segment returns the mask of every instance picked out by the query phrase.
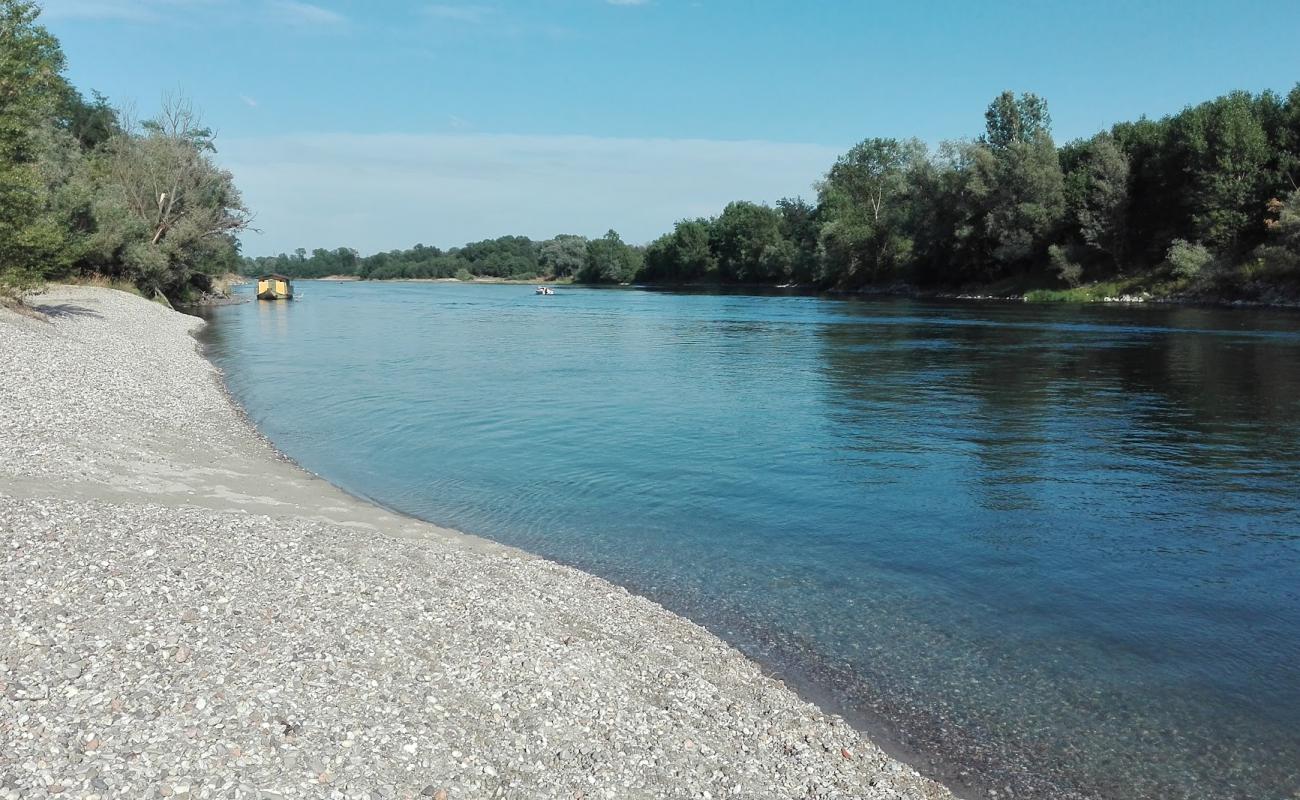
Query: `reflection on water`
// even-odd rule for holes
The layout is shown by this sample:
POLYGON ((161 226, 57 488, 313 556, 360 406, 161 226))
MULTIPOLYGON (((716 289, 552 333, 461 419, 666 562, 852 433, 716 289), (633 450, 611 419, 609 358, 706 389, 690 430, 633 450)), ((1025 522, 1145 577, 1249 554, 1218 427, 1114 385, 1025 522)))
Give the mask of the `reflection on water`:
POLYGON ((312 283, 302 285, 295 303, 258 303, 219 310, 209 333, 212 353, 251 415, 284 451, 333 481, 405 511, 573 563, 634 588, 698 620, 826 703, 867 725, 925 768, 957 781, 1027 796, 1128 798, 1287 797, 1300 790, 1300 419, 1300 315, 1271 312, 973 305, 569 289, 541 300, 528 287, 312 283))
POLYGON ((288 304, 293 301, 254 301, 253 306, 257 311, 258 334, 270 345, 289 337, 289 313, 288 304))

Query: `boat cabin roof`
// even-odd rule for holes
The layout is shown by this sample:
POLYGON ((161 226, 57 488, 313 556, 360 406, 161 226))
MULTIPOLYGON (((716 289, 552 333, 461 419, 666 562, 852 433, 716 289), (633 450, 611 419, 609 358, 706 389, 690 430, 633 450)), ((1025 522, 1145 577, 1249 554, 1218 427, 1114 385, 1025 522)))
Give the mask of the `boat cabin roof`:
POLYGON ((288 276, 276 273, 259 276, 258 280, 273 280, 271 279, 287 282, 291 280, 288 276))

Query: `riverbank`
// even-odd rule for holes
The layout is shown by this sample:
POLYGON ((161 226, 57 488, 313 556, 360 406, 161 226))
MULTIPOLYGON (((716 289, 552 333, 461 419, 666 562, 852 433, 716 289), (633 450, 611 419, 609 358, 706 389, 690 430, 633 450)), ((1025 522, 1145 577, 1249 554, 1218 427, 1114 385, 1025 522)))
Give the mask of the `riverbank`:
POLYGON ((400 516, 357 500, 281 458, 245 423, 191 337, 203 323, 134 296, 103 289, 62 287, 35 299, 48 322, 0 311, 0 525, 6 554, 0 569, 0 797, 646 797, 787 797, 948 798, 949 792, 888 757, 841 720, 818 711, 705 630, 598 578, 502 546, 400 516))

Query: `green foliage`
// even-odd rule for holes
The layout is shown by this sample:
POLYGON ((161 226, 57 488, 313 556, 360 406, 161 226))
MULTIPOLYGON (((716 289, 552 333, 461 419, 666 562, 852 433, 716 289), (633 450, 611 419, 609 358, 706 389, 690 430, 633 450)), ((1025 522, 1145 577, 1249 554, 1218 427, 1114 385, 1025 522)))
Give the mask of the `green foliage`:
POLYGON ((1267 226, 1281 246, 1300 256, 1300 189, 1288 194, 1285 200, 1273 199, 1268 206, 1271 217, 1267 222, 1267 226))
POLYGON ((0 0, 0 291, 14 297, 38 284, 48 272, 46 260, 63 248, 65 235, 46 214, 50 195, 40 169, 40 130, 53 124, 56 98, 65 87, 61 74, 65 63, 56 39, 36 22, 40 9, 25 0, 0 0))
POLYGON ((989 270, 992 277, 1005 273, 1012 268, 1024 268, 1041 261, 1048 245, 1054 240, 1065 211, 1064 179, 1054 145, 1046 134, 1040 132, 1033 141, 1014 141, 999 150, 978 150, 973 161, 972 191, 981 202, 983 232, 990 239, 993 262, 989 270))
POLYGON ((670 283, 689 283, 716 278, 717 264, 710 246, 712 222, 704 219, 678 221, 671 233, 665 234, 647 246, 644 257, 644 266, 637 278, 643 281, 670 283))
POLYGON ((788 281, 791 252, 783 246, 780 213, 765 205, 741 201, 730 203, 710 227, 710 250, 716 260, 718 276, 725 282, 748 283, 782 283, 788 281))
POLYGON ((363 257, 349 247, 332 250, 316 249, 309 255, 301 248, 295 254, 243 259, 240 269, 247 274, 278 272, 292 277, 315 278, 338 275, 376 280, 393 279, 425 279, 489 277, 517 280, 530 280, 540 276, 560 279, 572 276, 582 267, 587 255, 587 240, 582 236, 562 235, 540 243, 521 236, 508 236, 468 243, 461 247, 444 251, 439 248, 418 244, 408 250, 394 250, 363 257))
MULTIPOLYGON (((356 259, 355 274, 365 277, 444 277, 461 274, 519 277, 536 274, 594 282, 797 284, 840 289, 903 283, 922 287, 1036 289, 1036 298, 1093 299, 1145 292, 1244 292, 1260 282, 1290 280, 1288 254, 1300 255, 1300 84, 1286 96, 1235 92, 1162 119, 1121 123, 1091 138, 1055 146, 1047 102, 1036 95, 1004 92, 989 105, 979 139, 945 143, 931 153, 917 140, 868 137, 837 159, 817 186, 816 203, 787 198, 772 206, 741 201, 728 204, 717 217, 681 220, 642 250, 625 244, 614 232, 594 241, 563 235, 537 244, 521 237, 503 237, 445 251, 421 247, 356 259)), ((301 275, 348 272, 319 253, 249 261, 250 267, 301 275)))
MULTIPOLYGON (((783 200, 774 226, 766 206, 734 202, 716 219, 696 222, 709 230, 708 255, 697 251, 687 268, 686 246, 677 229, 647 247, 644 281, 795 282, 842 288, 897 282, 943 287, 1002 285, 1044 286, 1058 279, 1084 293, 1083 275, 1121 274, 1136 277, 1176 265, 1180 283, 1222 289, 1227 265, 1256 250, 1270 237, 1280 247, 1300 251, 1300 198, 1293 196, 1300 181, 1300 88, 1281 98, 1271 94, 1233 93, 1166 118, 1117 124, 1108 132, 1057 149, 1051 138, 1051 121, 1046 102, 1033 94, 1002 93, 987 109, 984 135, 976 142, 946 143, 932 156, 917 142, 868 138, 836 161, 818 187, 817 205, 783 200)), ((1158 290, 1177 291, 1179 286, 1156 282, 1158 290)))
POLYGON ((985 114, 986 132, 981 142, 997 152, 1018 144, 1030 144, 1045 136, 1050 136, 1051 120, 1046 101, 1032 93, 1024 93, 1017 97, 1014 92, 1004 91, 990 105, 985 114))
POLYGON ((619 235, 611 229, 605 236, 588 242, 583 265, 577 276, 578 281, 589 283, 624 283, 632 281, 641 267, 642 256, 638 251, 624 243, 619 235))
POLYGON ((1191 193, 1188 198, 1195 237, 1217 250, 1232 251, 1244 242, 1258 237, 1262 221, 1261 209, 1268 198, 1265 169, 1270 157, 1268 137, 1261 119, 1257 116, 1255 99, 1245 92, 1233 93, 1184 112, 1173 123, 1173 135, 1191 179, 1191 193))
POLYGON ((216 167, 209 156, 215 149, 210 130, 199 124, 197 114, 185 102, 167 102, 158 117, 137 127, 125 126, 103 96, 95 93, 89 103, 62 78, 64 59, 56 39, 37 23, 38 8, 26 0, 0 0, 0 289, 10 296, 33 288, 46 278, 94 274, 111 281, 130 281, 150 295, 182 300, 212 287, 212 276, 235 266, 238 234, 250 221, 230 175, 216 167))
POLYGON ((194 293, 211 290, 212 277, 233 270, 237 264, 237 234, 247 228, 251 218, 229 173, 217 167, 210 156, 215 150, 212 134, 187 102, 169 99, 156 119, 111 137, 101 148, 101 179, 91 206, 96 228, 90 236, 90 263, 102 274, 133 280, 147 295, 161 295, 173 300, 188 300, 194 293))
POLYGON ((1192 243, 1182 239, 1175 239, 1166 253, 1166 260, 1175 276, 1187 280, 1194 280, 1200 277, 1205 270, 1214 260, 1213 254, 1201 243, 1192 243))
POLYGON ((1058 278, 1072 288, 1076 288, 1081 284, 1084 270, 1082 265, 1072 258, 1068 248, 1058 245, 1051 245, 1048 249, 1050 263, 1058 278))
POLYGON ((837 283, 851 285, 882 282, 899 277, 913 250, 912 223, 916 216, 911 172, 926 161, 926 149, 918 140, 876 139, 864 140, 836 161, 819 187, 819 200, 823 222, 820 241, 828 272, 838 277, 837 283))
POLYGON ((789 275, 791 281, 798 284, 809 284, 819 282, 822 278, 820 264, 820 241, 821 223, 819 217, 819 208, 800 198, 784 198, 776 203, 780 216, 780 229, 783 239, 788 243, 789 275))
POLYGON ((1077 195, 1071 198, 1071 214, 1080 236, 1086 244, 1110 258, 1118 265, 1122 265, 1126 242, 1127 223, 1131 202, 1129 187, 1130 166, 1128 157, 1120 148, 1112 136, 1100 133, 1086 144, 1078 171, 1070 175, 1078 185, 1077 195))
POLYGON ((538 248, 537 260, 542 273, 557 279, 572 277, 580 271, 585 260, 587 243, 586 237, 568 234, 562 234, 541 243, 538 248))

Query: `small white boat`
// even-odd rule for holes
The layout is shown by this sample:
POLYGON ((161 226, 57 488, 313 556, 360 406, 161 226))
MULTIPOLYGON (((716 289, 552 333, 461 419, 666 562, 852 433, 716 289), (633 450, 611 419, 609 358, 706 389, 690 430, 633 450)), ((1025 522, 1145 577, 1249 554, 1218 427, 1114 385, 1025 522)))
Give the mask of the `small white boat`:
POLYGON ((550 287, 542 286, 536 286, 535 289, 535 295, 554 295, 555 293, 554 289, 550 287))

